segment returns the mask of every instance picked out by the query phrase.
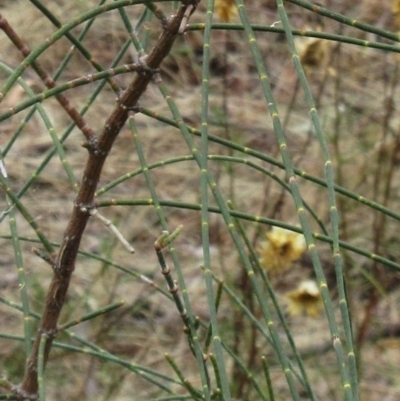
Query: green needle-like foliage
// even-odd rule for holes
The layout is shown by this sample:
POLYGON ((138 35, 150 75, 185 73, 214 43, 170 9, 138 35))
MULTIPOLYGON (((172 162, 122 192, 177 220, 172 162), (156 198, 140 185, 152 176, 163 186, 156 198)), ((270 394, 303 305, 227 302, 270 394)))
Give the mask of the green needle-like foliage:
POLYGON ((332 2, 324 6, 303 0, 183 0, 45 1, 5 2, 1 9, 0 78, 0 240, 1 246, 0 319, 0 399, 19 400, 222 400, 348 400, 397 398, 399 389, 397 351, 400 255, 398 251, 400 134, 397 113, 400 4, 395 0, 377 5, 372 0, 332 2))

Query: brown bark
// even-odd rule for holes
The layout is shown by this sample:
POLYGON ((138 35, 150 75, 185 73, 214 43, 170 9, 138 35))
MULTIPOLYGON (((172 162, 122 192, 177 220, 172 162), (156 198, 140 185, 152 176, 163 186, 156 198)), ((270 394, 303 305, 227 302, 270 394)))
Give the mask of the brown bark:
POLYGON ((38 391, 38 383, 37 370, 39 345, 42 335, 47 336, 44 359, 45 364, 48 360, 53 340, 57 333, 57 323, 60 313, 65 302, 71 276, 75 268, 75 262, 83 233, 90 215, 88 211, 93 204, 95 191, 97 187, 103 166, 116 138, 128 117, 129 109, 136 105, 152 79, 154 71, 158 69, 164 58, 168 55, 177 36, 183 19, 188 10, 192 11, 197 2, 190 3, 186 0, 176 13, 166 24, 154 48, 146 58, 142 72, 136 74, 128 89, 124 91, 114 110, 107 120, 101 133, 98 137, 91 138, 85 146, 90 153, 83 174, 81 184, 73 208, 70 220, 64 235, 63 241, 54 268, 54 275, 47 293, 45 306, 22 384, 16 391, 20 398, 34 398, 38 391))

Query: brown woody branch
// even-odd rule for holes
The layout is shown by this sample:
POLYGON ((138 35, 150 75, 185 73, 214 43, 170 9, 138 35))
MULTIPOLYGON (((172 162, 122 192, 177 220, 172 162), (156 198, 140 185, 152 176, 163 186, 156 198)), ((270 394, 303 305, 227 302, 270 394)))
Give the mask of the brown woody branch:
POLYGON ((171 19, 166 24, 156 44, 151 52, 143 62, 143 70, 136 74, 129 87, 125 90, 112 113, 106 121, 100 136, 90 136, 85 146, 89 152, 89 156, 84 171, 81 184, 73 208, 72 214, 66 230, 64 234, 64 238, 54 266, 54 274, 46 298, 46 302, 24 378, 22 383, 15 391, 20 399, 36 397, 38 390, 38 383, 37 370, 39 345, 42 335, 47 336, 44 358, 45 364, 48 359, 53 340, 57 333, 57 322, 66 298, 71 276, 75 268, 75 262, 81 239, 90 215, 90 209, 93 204, 95 191, 97 187, 103 166, 116 138, 128 117, 129 109, 135 107, 164 58, 168 55, 177 36, 188 10, 192 13, 198 1, 190 2, 186 0, 171 19))
MULTIPOLYGON (((62 94, 57 94, 55 97, 59 103, 65 110, 75 124, 85 136, 88 139, 95 136, 95 134, 75 108, 70 103, 68 99, 62 94)), ((0 13, 0 28, 8 37, 24 57, 26 57, 32 52, 27 45, 26 45, 4 17, 0 13)), ((37 60, 32 62, 31 66, 49 89, 56 87, 56 83, 45 71, 37 60)))

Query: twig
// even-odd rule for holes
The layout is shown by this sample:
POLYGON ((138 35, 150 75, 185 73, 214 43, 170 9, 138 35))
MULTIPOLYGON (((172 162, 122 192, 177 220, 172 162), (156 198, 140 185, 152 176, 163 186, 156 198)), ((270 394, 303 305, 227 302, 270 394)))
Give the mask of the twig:
MULTIPOLYGON (((179 288, 176 281, 172 278, 171 271, 165 260, 162 250, 164 248, 174 241, 181 231, 183 226, 179 225, 171 234, 167 231, 163 231, 160 237, 155 241, 154 246, 161 269, 161 271, 167 283, 168 289, 174 301, 184 325, 184 331, 188 336, 189 345, 193 355, 196 355, 194 348, 190 325, 192 323, 195 327, 196 323, 193 321, 191 322, 186 309, 179 294, 179 288)), ((204 363, 207 357, 202 350, 203 358, 204 363)))
MULTIPOLYGON (((88 140, 95 136, 94 132, 74 107, 70 103, 68 99, 63 94, 56 94, 55 96, 60 105, 61 105, 76 125, 88 140)), ((0 27, 25 58, 32 52, 29 48, 22 40, 10 25, 6 19, 0 14, 0 27)), ((32 63, 32 67, 44 83, 48 89, 56 87, 56 83, 46 72, 42 67, 37 60, 32 63)))
POLYGON ((135 253, 135 250, 123 236, 122 234, 112 222, 100 214, 97 209, 91 209, 88 211, 90 215, 96 218, 104 224, 116 237, 131 254, 135 253))
POLYGON ((181 24, 179 28, 179 34, 183 34, 185 32, 188 21, 191 15, 192 15, 196 8, 199 1, 200 0, 196 0, 191 3, 189 3, 182 20, 181 24))

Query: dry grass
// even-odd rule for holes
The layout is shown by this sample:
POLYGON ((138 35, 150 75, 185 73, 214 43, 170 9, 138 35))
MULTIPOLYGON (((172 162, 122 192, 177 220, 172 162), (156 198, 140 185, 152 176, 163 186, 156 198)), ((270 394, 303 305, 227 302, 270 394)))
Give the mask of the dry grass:
MULTIPOLYGON (((397 55, 349 45, 329 43, 318 64, 307 69, 336 164, 339 184, 365 197, 382 202, 383 180, 393 166, 388 207, 398 211, 399 183, 398 155, 392 153, 397 144, 399 123, 395 102, 393 113, 388 113, 387 102, 397 98, 397 55), (384 169, 380 181, 376 182, 378 164, 384 169), (385 120, 388 134, 384 137, 385 120)), ((107 350, 135 363, 172 374, 164 358, 165 351, 171 354, 196 386, 198 378, 188 362, 191 358, 180 319, 173 305, 151 287, 100 261, 80 256, 62 322, 123 298, 127 303, 114 313, 77 326, 76 332, 107 350)), ((227 133, 238 143, 279 158, 278 150, 249 49, 243 33, 215 31, 212 40, 210 111, 210 131, 223 138, 227 133), (227 92, 228 116, 223 116, 223 90, 227 92), (225 40, 229 43, 228 66, 224 65, 225 40), (226 117, 228 130, 222 126, 226 117)), ((54 349, 47 373, 49 399, 99 400, 150 399, 158 394, 146 381, 122 368, 93 359, 54 349)), ((101 212, 113 222, 137 250, 134 256, 129 255, 104 226, 94 219, 88 223, 81 249, 110 259, 132 271, 152 277, 156 284, 164 288, 153 245, 161 229, 154 209, 148 206, 107 208, 101 212)), ((287 119, 287 136, 297 167, 317 176, 322 176, 323 163, 308 120, 308 114, 302 94, 295 92, 296 77, 284 40, 277 34, 259 34, 258 38, 283 119, 287 119), (295 96, 294 107, 288 107, 295 96)), ((398 361, 398 340, 376 339, 372 334, 381 332, 382 325, 398 333, 398 311, 399 292, 396 274, 385 272, 382 285, 391 290, 380 301, 370 332, 372 340, 365 343, 361 355, 361 387, 364 400, 393 400, 399 398, 398 361)), ((226 163, 209 162, 226 197, 234 199, 236 208, 250 214, 266 216, 296 223, 296 211, 289 196, 266 176, 238 164, 231 173, 226 163)), ((54 157, 24 197, 31 213, 51 241, 60 242, 71 211, 74 193, 58 158, 54 157)), ((186 121, 192 126, 199 127, 202 32, 189 32, 177 44, 165 64, 163 74, 186 121)), ((310 376, 320 399, 340 400, 341 392, 329 379, 336 371, 325 319, 292 318, 291 326, 300 349, 311 361, 310 376)), ((195 313, 205 320, 209 317, 204 293, 199 212, 165 207, 170 227, 184 225, 184 232, 176 241, 175 247, 179 255, 195 313)), ((17 191, 37 167, 53 143, 38 117, 33 118, 5 158, 12 187, 17 191)), ((154 171, 153 179, 161 199, 195 203, 200 203, 199 184, 201 175, 192 161, 166 166, 154 171)), ((137 119, 140 137, 149 163, 190 154, 178 131, 140 114, 137 119)), ((341 197, 342 238, 352 244, 372 251, 376 242, 374 235, 374 214, 370 209, 341 197)), ((33 49, 55 30, 33 6, 21 0, 5 4, 3 14, 33 49)), ((219 216, 211 216, 212 265, 218 275, 233 286, 239 278, 242 270, 227 230, 219 216)), ((84 43, 102 65, 108 66, 126 37, 115 12, 97 21, 84 43)), ((360 267, 367 270, 372 267, 372 261, 344 252, 355 326, 362 321, 371 285, 360 272, 360 267)), ((329 8, 386 29, 392 29, 393 22, 389 6, 377 1, 342 1, 326 3, 329 8)), ((119 137, 104 169, 102 184, 138 168, 140 163, 127 127, 119 137)), ((45 292, 51 275, 50 268, 31 252, 32 243, 22 242, 33 310, 41 313, 45 292)), ((18 282, 10 240, 1 240, 1 295, 19 303, 18 282)), ((21 345, 0 339, 0 361, 12 381, 19 382, 23 365, 21 345)), ((105 89, 85 118, 96 131, 100 130, 105 117, 114 107, 116 95, 105 89)), ((328 222, 328 208, 323 189, 306 181, 300 181, 304 198, 323 221, 328 222)), ((65 144, 68 161, 79 180, 86 157, 80 134, 76 129, 65 144)), ((117 187, 105 198, 150 198, 143 176, 138 176, 117 187)), ((95 1, 47 1, 49 5, 63 22, 95 5, 95 1)), ((397 221, 387 221, 379 253, 395 261, 399 259, 397 221)), ((270 24, 277 20, 274 1, 247 2, 254 23, 270 24)), ((0 303, 1 333, 21 334, 21 315, 0 303)), ((65 39, 39 59, 49 72, 54 72, 70 45, 65 39)), ((310 13, 288 4, 294 27, 317 29, 321 21, 310 13)), ((53 100, 44 104, 58 133, 62 133, 70 121, 53 100)), ((284 278, 281 288, 291 288, 299 278, 313 276, 309 260, 305 257, 294 272, 284 278)), ((141 105, 165 115, 170 114, 155 87, 150 87, 141 105)), ((77 55, 60 82, 93 72, 86 61, 77 55)), ((1 60, 15 67, 22 59, 3 36, 0 46, 1 60)), ((1 144, 8 143, 25 112, 1 124, 1 144)), ((73 90, 67 95, 77 109, 85 105, 94 85, 73 90)), ((278 399, 287 399, 288 394, 280 369, 271 368, 278 399)), ((220 311, 228 332, 235 313, 227 302, 220 311)), ((23 218, 16 215, 21 235, 34 239, 35 234, 23 218)), ((16 87, 5 100, 5 108, 21 101, 24 94, 16 87)), ((267 228, 247 224, 249 236, 256 242, 267 228)), ((36 91, 43 90, 43 85, 29 69, 25 76, 36 91)), ((321 246, 321 255, 326 255, 326 275, 334 278, 327 247, 321 246)), ((210 154, 229 154, 229 149, 211 143, 210 154)), ((377 39, 346 27, 342 33, 373 40, 377 39)), ((322 30, 339 33, 339 24, 325 21, 322 30)), ((268 354, 265 341, 259 338, 256 348, 268 354)), ((203 21, 204 4, 192 21, 203 21)), ((124 87, 131 77, 123 75, 116 79, 124 87)), ((155 23, 148 27, 152 41, 158 27, 155 23)), ((8 234, 7 223, 2 221, 0 233, 8 234)), ((131 63, 135 56, 131 52, 123 61, 131 63)), ((135 21, 136 9, 129 8, 131 19, 135 21)), ((264 164, 283 178, 282 171, 264 164)), ((308 46, 304 39, 298 39, 299 46, 308 46)))

